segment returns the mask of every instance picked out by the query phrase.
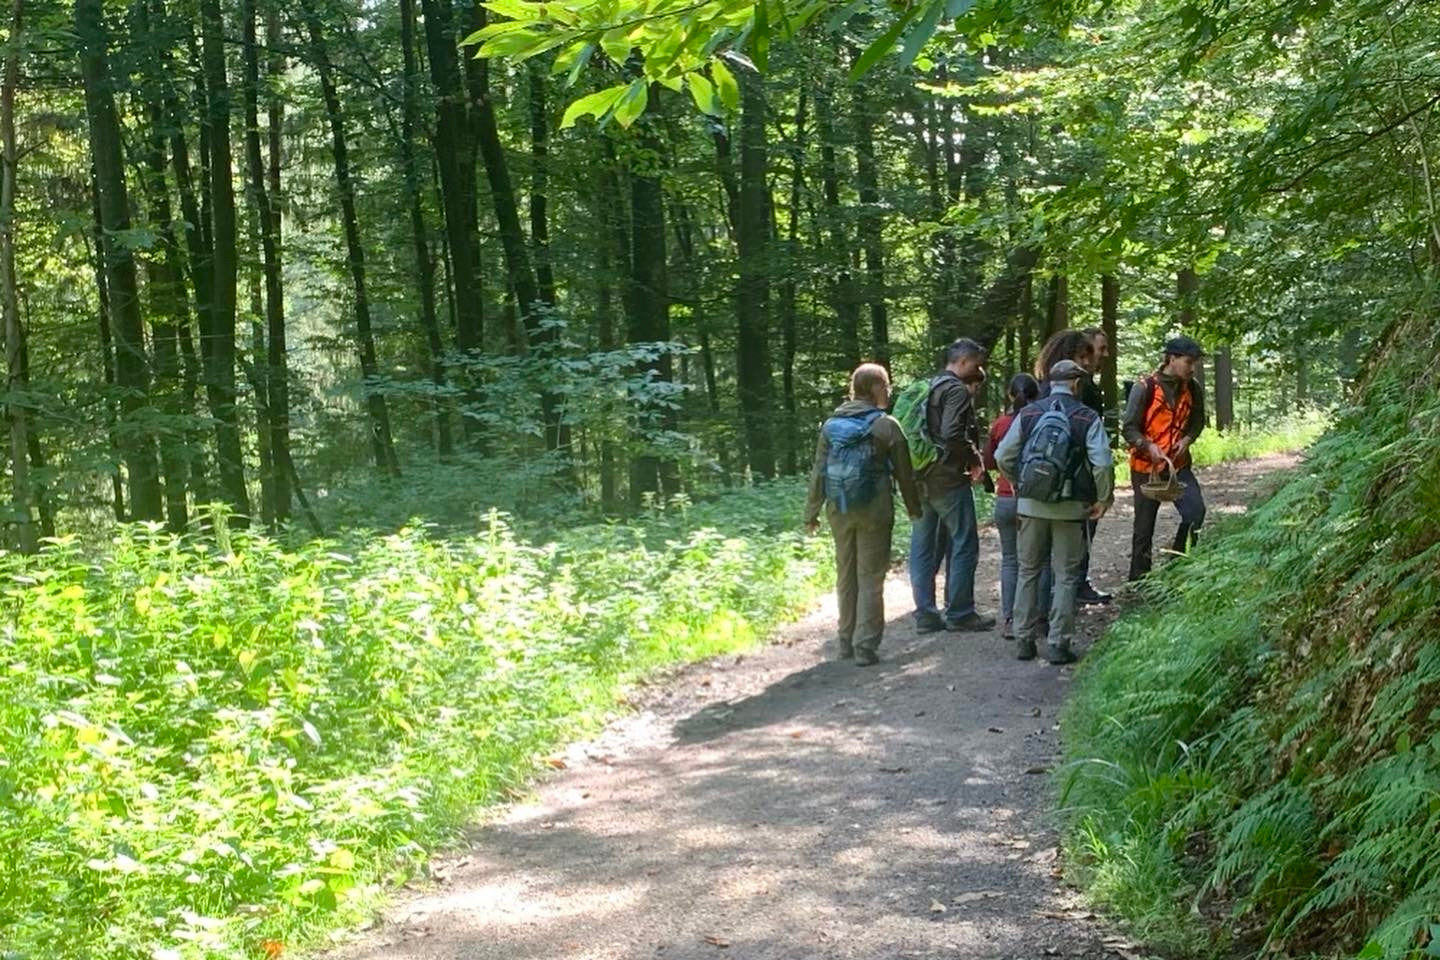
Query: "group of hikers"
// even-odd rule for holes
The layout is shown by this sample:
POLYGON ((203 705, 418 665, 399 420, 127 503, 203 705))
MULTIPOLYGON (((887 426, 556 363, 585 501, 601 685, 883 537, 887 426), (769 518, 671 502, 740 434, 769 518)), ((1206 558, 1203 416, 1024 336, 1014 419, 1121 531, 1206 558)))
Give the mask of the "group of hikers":
MULTIPOLYGON (((1001 543, 1001 631, 1023 661, 1035 658, 1044 639, 1048 662, 1072 663, 1077 606, 1111 602, 1088 578, 1096 526, 1114 502, 1115 471, 1101 393, 1093 378, 1112 348, 1102 329, 1062 330, 1044 344, 1032 374, 1018 373, 1007 384, 1005 412, 985 429, 975 403, 985 382, 986 350, 973 339, 959 338, 946 348, 944 370, 899 392, 891 411, 891 382, 884 366, 864 362, 851 373, 849 398, 821 425, 805 514, 807 531, 817 530, 823 508, 836 544, 839 656, 865 667, 877 663, 885 624, 883 596, 891 549, 895 490, 912 521, 908 566, 917 631, 990 632, 998 622, 975 604, 975 579, 980 549, 974 490, 977 485, 995 493, 993 518, 1001 543), (944 597, 936 597, 936 578, 944 568, 944 597)), ((1202 490, 1191 468, 1190 449, 1205 427, 1204 396, 1195 370, 1204 353, 1198 341, 1180 335, 1166 340, 1160 365, 1128 388, 1120 428, 1136 493, 1129 580, 1142 578, 1152 569, 1155 526, 1161 502, 1174 502, 1181 518, 1172 549, 1181 553, 1195 542, 1206 513, 1202 490)))

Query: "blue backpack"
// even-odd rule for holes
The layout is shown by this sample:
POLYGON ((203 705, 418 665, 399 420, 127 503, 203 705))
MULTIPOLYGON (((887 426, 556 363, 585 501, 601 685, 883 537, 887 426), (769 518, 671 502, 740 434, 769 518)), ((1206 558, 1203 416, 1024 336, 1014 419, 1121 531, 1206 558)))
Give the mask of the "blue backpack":
POLYGON ((879 490, 888 485, 889 462, 878 456, 870 437, 871 427, 884 412, 877 409, 855 416, 829 418, 821 428, 829 445, 824 471, 824 490, 826 498, 842 513, 861 507, 871 501, 879 490))

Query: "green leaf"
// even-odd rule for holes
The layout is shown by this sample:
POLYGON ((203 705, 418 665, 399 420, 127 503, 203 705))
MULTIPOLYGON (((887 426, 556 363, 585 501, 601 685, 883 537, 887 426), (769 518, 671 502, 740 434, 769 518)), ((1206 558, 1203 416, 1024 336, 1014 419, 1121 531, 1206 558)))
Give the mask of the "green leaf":
POLYGON ((711 83, 703 74, 693 73, 687 76, 689 91, 696 106, 701 112, 711 116, 720 117, 724 115, 724 108, 718 98, 714 87, 711 83))
POLYGON ((974 6, 975 0, 947 0, 945 7, 945 16, 949 19, 953 19, 961 16, 968 11, 974 6))
POLYGON ((933 35, 938 24, 943 10, 939 0, 931 0, 931 4, 923 17, 913 28, 906 37, 900 60, 901 68, 911 65, 925 45, 933 35))
POLYGON ((561 129, 569 129, 580 117, 588 115, 598 118, 607 114, 622 95, 626 93, 629 85, 621 84, 588 95, 577 100, 567 108, 561 122, 561 129))
POLYGON ((738 110, 740 102, 739 86, 733 74, 723 62, 718 59, 712 62, 712 72, 720 98, 727 111, 734 111, 738 110))
POLYGON ((854 80, 859 79, 877 62, 890 53, 898 39, 922 9, 919 5, 912 7, 893 24, 889 30, 869 46, 856 61, 850 72, 850 78, 854 80))
POLYGON ((516 20, 537 20, 537 14, 543 16, 548 13, 543 6, 524 2, 524 0, 487 0, 480 5, 486 9, 502 16, 516 20))
POLYGON ((750 47, 753 53, 753 60, 758 70, 764 72, 767 68, 770 43, 770 25, 768 13, 768 6, 765 0, 757 0, 755 11, 755 18, 750 47))
POLYGON ((623 95, 613 109, 614 118, 622 127, 627 128, 643 113, 648 103, 648 82, 642 78, 632 82, 625 91, 623 95))
POLYGON ((553 73, 558 74, 568 71, 568 75, 565 82, 566 86, 573 86, 582 71, 586 68, 596 48, 592 42, 580 45, 572 45, 564 50, 557 56, 552 68, 553 73))

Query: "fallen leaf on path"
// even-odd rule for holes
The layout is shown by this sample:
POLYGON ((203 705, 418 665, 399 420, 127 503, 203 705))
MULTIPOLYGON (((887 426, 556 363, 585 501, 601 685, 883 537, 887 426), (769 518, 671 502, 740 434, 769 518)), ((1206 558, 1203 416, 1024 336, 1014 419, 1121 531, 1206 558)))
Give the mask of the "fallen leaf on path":
POLYGON ((938 900, 932 900, 930 911, 933 914, 942 914, 947 912, 947 907, 938 900))
POLYGON ((1042 708, 1037 707, 1032 710, 1031 717, 1038 718, 1042 716, 1042 708))
POLYGON ((790 732, 789 736, 793 739, 801 739, 804 735, 803 731, 797 731, 790 732))
POLYGON ((879 767, 879 772, 890 774, 901 774, 909 772, 909 768, 904 766, 897 766, 893 767, 879 767))
POLYGON ((1052 863, 1057 861, 1058 857, 1058 848, 1054 847, 1050 847, 1039 851, 1027 858, 1027 862, 1038 863, 1052 863))
POLYGON ((952 903, 958 906, 986 900, 996 899, 1004 896, 1004 894, 998 891, 979 891, 961 894, 953 898, 952 903))
POLYGON ((708 935, 703 938, 704 942, 713 946, 720 948, 727 948, 731 946, 731 942, 723 937, 708 935))
POLYGON ((1051 768, 1047 766, 1033 766, 1025 770, 1025 774, 1030 775, 1040 775, 1045 774, 1051 771, 1051 768))
POLYGON ((555 769, 567 769, 568 765, 566 761, 560 757, 547 757, 542 762, 546 765, 555 769))
POLYGON ((1003 734, 1004 730, 1001 728, 993 726, 988 728, 988 732, 995 734, 1003 734))

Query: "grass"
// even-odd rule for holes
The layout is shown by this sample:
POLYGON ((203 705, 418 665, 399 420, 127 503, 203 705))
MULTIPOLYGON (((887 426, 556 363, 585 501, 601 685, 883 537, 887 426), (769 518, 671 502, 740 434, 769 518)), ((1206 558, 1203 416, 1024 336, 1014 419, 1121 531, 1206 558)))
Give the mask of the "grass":
POLYGON ((1077 673, 1077 688, 1063 718, 1067 762, 1060 778, 1067 858, 1093 899, 1130 923, 1137 934, 1178 955, 1403 958, 1440 955, 1440 625, 1440 390, 1424 359, 1435 354, 1433 326, 1414 324, 1406 347, 1371 385, 1363 404, 1343 412, 1278 492, 1244 517, 1228 521, 1193 554, 1170 564, 1150 582, 1142 602, 1110 629, 1077 673))

